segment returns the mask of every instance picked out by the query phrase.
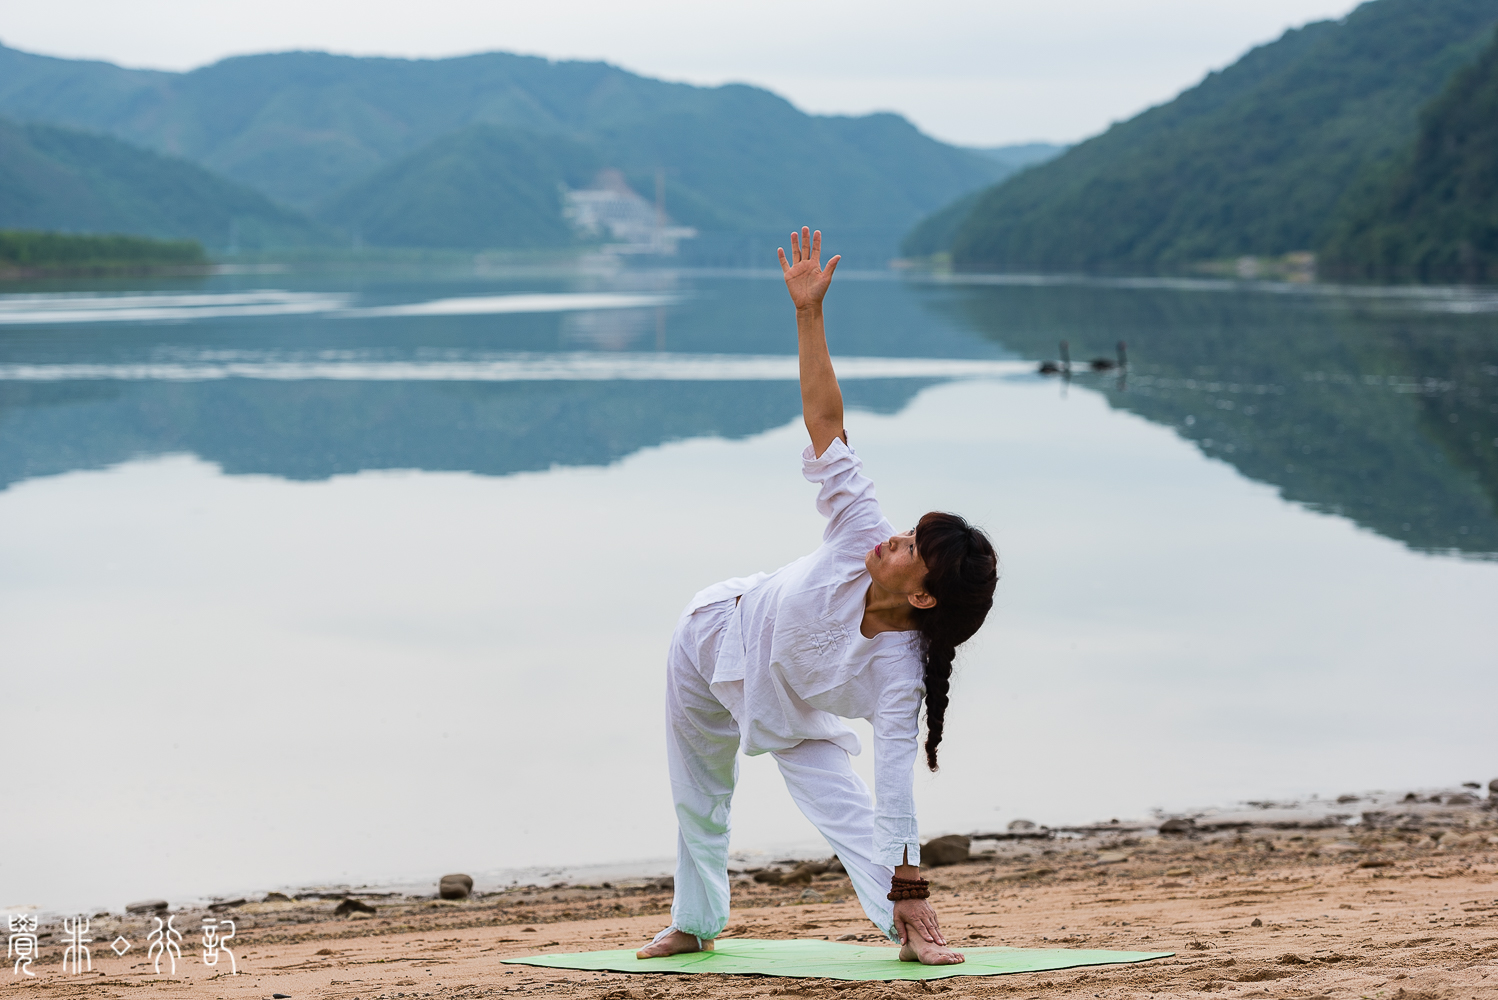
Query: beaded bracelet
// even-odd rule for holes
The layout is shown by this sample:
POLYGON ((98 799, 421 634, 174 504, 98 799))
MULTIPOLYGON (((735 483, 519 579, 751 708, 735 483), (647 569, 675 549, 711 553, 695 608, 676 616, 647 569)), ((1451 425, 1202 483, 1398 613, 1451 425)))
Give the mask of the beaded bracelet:
POLYGON ((886 897, 891 901, 898 901, 912 899, 926 899, 930 897, 929 881, 923 878, 913 879, 906 879, 896 877, 892 878, 891 890, 886 897))

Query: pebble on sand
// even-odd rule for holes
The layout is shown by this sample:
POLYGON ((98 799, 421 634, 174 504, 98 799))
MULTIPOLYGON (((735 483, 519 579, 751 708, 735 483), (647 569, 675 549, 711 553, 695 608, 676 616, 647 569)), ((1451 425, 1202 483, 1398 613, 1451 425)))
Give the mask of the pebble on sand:
POLYGON ((454 900, 467 899, 471 895, 473 886, 473 879, 465 874, 448 874, 440 878, 438 892, 440 898, 454 900))
POLYGON ((345 916, 357 913, 372 914, 376 912, 374 907, 360 900, 346 897, 334 910, 334 916, 345 916))

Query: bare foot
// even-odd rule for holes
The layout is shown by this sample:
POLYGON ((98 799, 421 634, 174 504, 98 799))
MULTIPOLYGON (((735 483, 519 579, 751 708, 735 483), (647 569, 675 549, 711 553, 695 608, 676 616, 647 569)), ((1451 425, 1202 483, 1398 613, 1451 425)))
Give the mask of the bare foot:
POLYGON ((909 962, 918 962, 928 965, 937 965, 958 964, 965 961, 964 956, 951 948, 928 941, 917 934, 910 934, 907 943, 900 949, 899 960, 909 962))
POLYGON ((713 940, 703 941, 700 946, 696 937, 678 930, 674 930, 660 940, 637 951, 637 958, 644 959, 698 951, 713 950, 713 940))

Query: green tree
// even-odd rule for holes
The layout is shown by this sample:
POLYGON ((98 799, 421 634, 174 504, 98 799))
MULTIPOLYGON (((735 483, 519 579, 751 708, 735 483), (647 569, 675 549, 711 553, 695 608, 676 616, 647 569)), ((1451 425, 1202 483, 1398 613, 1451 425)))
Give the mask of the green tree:
POLYGON ((1324 273, 1362 277, 1481 281, 1498 281, 1498 41, 1496 37, 1478 62, 1455 75, 1442 95, 1423 113, 1419 137, 1405 156, 1368 178, 1348 205, 1320 257, 1324 273))

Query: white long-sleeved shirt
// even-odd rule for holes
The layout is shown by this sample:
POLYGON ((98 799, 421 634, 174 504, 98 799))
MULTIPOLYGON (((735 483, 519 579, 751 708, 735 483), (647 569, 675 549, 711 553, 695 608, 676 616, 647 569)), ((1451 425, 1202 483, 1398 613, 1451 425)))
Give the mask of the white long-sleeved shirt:
POLYGON ((749 756, 786 748, 808 739, 830 740, 854 755, 861 753, 859 737, 841 720, 861 717, 873 725, 875 745, 875 801, 874 860, 884 865, 919 864, 919 843, 913 796, 913 770, 918 753, 919 711, 925 691, 917 632, 884 632, 867 639, 861 632, 865 599, 871 580, 863 562, 868 551, 895 532, 875 498, 873 483, 862 473, 862 462, 840 438, 817 458, 810 446, 802 453, 804 477, 820 486, 816 506, 828 520, 822 545, 814 552, 774 572, 725 581, 696 594, 687 611, 738 596, 710 686, 739 725, 742 750, 749 756))

